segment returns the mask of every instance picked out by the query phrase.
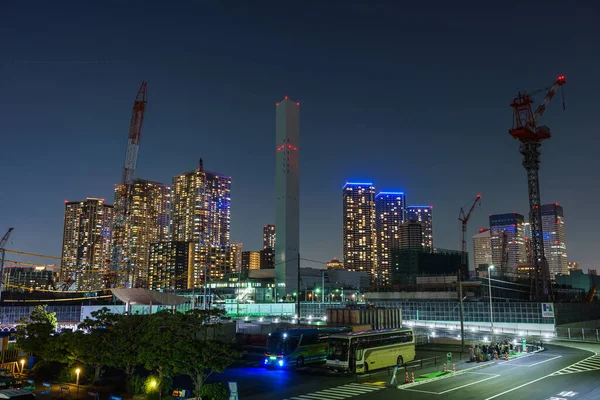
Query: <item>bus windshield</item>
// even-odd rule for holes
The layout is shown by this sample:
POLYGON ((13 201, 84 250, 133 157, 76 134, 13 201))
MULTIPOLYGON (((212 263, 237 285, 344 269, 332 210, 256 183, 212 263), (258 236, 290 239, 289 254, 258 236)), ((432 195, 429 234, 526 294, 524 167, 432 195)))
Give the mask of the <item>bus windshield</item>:
POLYGON ((329 360, 333 360, 348 361, 348 351, 350 341, 348 339, 336 338, 329 338, 329 345, 327 359, 329 360))
POLYGON ((299 338, 295 336, 288 336, 287 333, 272 333, 267 339, 266 348, 267 354, 278 355, 283 355, 288 354, 294 351, 298 344, 299 338))

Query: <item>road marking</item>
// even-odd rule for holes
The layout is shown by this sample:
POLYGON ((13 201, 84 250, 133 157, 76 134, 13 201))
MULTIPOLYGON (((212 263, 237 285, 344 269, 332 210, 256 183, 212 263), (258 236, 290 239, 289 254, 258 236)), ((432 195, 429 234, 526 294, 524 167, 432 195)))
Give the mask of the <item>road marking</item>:
POLYGON ((466 387, 485 381, 496 378, 497 377, 501 375, 495 375, 487 378, 482 379, 474 382, 459 386, 460 387, 453 388, 439 393, 439 394, 443 394, 466 387))
MULTIPOLYGON (((425 393, 430 394, 440 395, 443 394, 466 387, 479 383, 492 379, 499 377, 501 375, 495 374, 485 374, 486 375, 490 375, 489 377, 478 380, 474 382, 469 383, 453 388, 440 392, 435 392, 423 390, 407 388, 402 390, 405 390, 425 393)), ((433 381, 429 383, 434 383, 438 381, 433 381)), ((484 373, 477 373, 479 374, 483 374, 484 373)), ((423 383, 426 384, 428 383, 423 383)))
POLYGON ((544 379, 551 376, 553 374, 551 374, 539 378, 521 385, 505 391, 495 395, 491 397, 486 398, 485 400, 490 400, 499 397, 503 395, 519 389, 526 386, 544 379))
POLYGON ((600 370, 600 355, 595 355, 587 358, 553 373, 554 376, 583 372, 593 371, 600 370))
POLYGON ((538 362, 533 364, 527 365, 527 367, 530 367, 538 365, 542 363, 543 363, 559 358, 563 357, 559 355, 549 359, 538 362))
POLYGON ((290 397, 289 400, 340 400, 365 394, 384 389, 384 386, 379 386, 355 383, 349 383, 349 384, 333 387, 310 393, 290 397))

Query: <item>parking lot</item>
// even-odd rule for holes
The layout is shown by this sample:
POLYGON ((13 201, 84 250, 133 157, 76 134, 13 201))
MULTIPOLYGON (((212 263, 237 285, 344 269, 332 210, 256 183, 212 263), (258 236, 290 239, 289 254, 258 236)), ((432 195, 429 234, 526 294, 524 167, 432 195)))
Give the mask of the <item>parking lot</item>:
POLYGON ((499 377, 501 375, 474 371, 472 372, 467 372, 455 375, 447 378, 424 383, 414 387, 402 388, 402 390, 436 395, 440 395, 454 391, 499 377))

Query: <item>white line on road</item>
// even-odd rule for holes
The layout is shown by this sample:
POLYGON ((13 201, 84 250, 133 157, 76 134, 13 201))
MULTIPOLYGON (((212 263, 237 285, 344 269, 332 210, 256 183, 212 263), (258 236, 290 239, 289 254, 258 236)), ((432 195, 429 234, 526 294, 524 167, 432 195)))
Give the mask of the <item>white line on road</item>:
POLYGON ((485 381, 496 378, 497 377, 501 375, 495 375, 487 378, 482 379, 474 382, 462 385, 458 387, 454 388, 438 393, 439 394, 443 394, 466 387, 485 381))
POLYGON ((559 358, 563 357, 559 355, 549 359, 538 362, 533 364, 527 365, 527 367, 531 367, 537 365, 559 358))
POLYGON ((545 376, 544 376, 534 380, 521 385, 516 387, 487 398, 484 400, 489 400, 493 399, 521 388, 536 382, 544 379, 552 375, 550 374, 545 376))

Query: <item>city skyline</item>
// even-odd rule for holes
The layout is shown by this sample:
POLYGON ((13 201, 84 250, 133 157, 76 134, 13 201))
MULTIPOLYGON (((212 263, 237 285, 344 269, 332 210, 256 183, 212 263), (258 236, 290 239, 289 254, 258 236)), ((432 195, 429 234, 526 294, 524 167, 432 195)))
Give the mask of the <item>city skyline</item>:
MULTIPOLYGON (((465 36, 451 27, 479 20, 480 11, 470 10, 429 33, 407 19, 404 24, 367 24, 370 28, 356 33, 345 23, 336 30, 344 40, 331 48, 320 43, 329 24, 315 24, 316 31, 300 35, 307 21, 297 15, 285 20, 289 28, 283 32, 279 23, 253 24, 252 18, 265 22, 260 7, 243 18, 231 10, 206 10, 190 35, 182 35, 186 25, 171 25, 172 33, 186 38, 182 43, 214 59, 215 63, 202 63, 200 58, 172 46, 173 42, 140 27, 141 32, 152 35, 156 48, 152 53, 131 51, 132 42, 119 36, 119 28, 98 40, 98 52, 82 51, 82 44, 98 37, 99 25, 112 20, 110 7, 100 12, 85 4, 75 22, 64 16, 44 34, 51 42, 40 46, 41 34, 21 35, 7 45, 5 72, 5 90, 1 93, 5 117, 0 123, 1 132, 8 132, 3 163, 7 190, 0 203, 0 219, 15 229, 7 248, 59 256, 63 199, 112 198, 113 185, 120 180, 132 99, 142 78, 148 81, 149 98, 136 176, 167 183, 203 155, 212 168, 233 177, 232 240, 243 241, 248 249, 260 249, 260 228, 273 218, 274 199, 272 126, 274 102, 285 93, 301 101, 303 108, 303 132, 301 194, 301 246, 307 258, 324 261, 341 256, 339 183, 372 176, 380 189, 401 188, 418 204, 433 204, 436 209, 436 247, 459 249, 460 243, 456 215, 473 193, 482 192, 485 200, 471 218, 469 235, 484 225, 488 214, 515 210, 528 215, 526 181, 516 143, 506 134, 512 120, 508 104, 518 90, 543 88, 561 73, 574 78, 567 91, 567 113, 552 103, 544 118, 555 134, 542 148, 541 185, 543 204, 557 201, 569 210, 569 256, 581 264, 582 269, 595 268, 594 231, 599 217, 586 213, 586 199, 597 197, 593 171, 600 169, 592 151, 599 138, 590 137, 592 145, 581 147, 581 139, 593 131, 593 110, 588 93, 596 93, 593 63, 576 62, 578 53, 594 43, 594 36, 585 34, 585 23, 570 25, 566 32, 580 41, 551 66, 543 61, 565 34, 549 33, 531 53, 513 47, 515 33, 508 29, 476 22, 477 38, 471 38, 482 53, 478 64, 469 59, 472 53, 461 48, 465 36), (402 28, 414 33, 415 43, 408 43, 405 50, 415 65, 406 65, 399 57, 380 51, 402 35, 402 28), (473 167, 474 159, 485 154, 501 161, 497 171, 473 167), (475 94, 480 100, 467 125, 459 112, 475 94), (514 70, 511 60, 526 54, 532 62, 530 71, 514 70), (224 45, 218 48, 200 39, 207 34, 220 34, 224 45), (429 152, 401 152, 413 140, 429 152), (394 166, 400 153, 404 164, 414 166, 408 174, 394 166), (271 55, 273 48, 285 48, 289 60, 271 55), (382 48, 363 45, 374 37, 383 38, 382 48), (78 150, 89 147, 92 139, 98 159, 78 150), (257 35, 266 42, 257 49, 248 38, 257 35), (436 97, 423 95, 423 88, 439 87, 436 97), (45 194, 43 207, 33 200, 39 191, 45 194), (120 63, 84 64, 82 61, 124 61, 120 63), (173 140, 175 157, 163 145, 173 140), (37 91, 35 105, 25 94, 37 91), (456 53, 447 58, 444 43, 456 53), (173 69, 165 60, 175 60, 177 74, 173 69), (355 56, 362 51, 370 55, 367 59, 355 56), (450 63, 441 68, 438 56, 450 63), (80 102, 82 90, 89 94, 80 102), (559 164, 556 160, 579 160, 559 164), (22 64, 19 60, 40 61, 22 64), (290 71, 282 73, 284 63, 290 71), (332 52, 336 57, 321 57, 332 52)), ((33 15, 13 5, 6 11, 12 25, 39 22, 45 6, 33 15)), ((325 7, 321 15, 309 15, 310 22, 338 14, 349 21, 361 15, 357 10, 325 7)), ((544 12, 552 19, 555 14, 572 21, 579 13, 571 7, 549 8, 544 12)), ((164 11, 191 23, 194 12, 168 8, 164 11)), ((150 9, 141 13, 151 22, 156 21, 150 9)), ((399 8, 389 5, 388 16, 398 15, 399 8)), ((405 13, 410 16, 421 8, 414 4, 405 13)), ((124 5, 123 15, 140 11, 124 5)), ((275 8, 266 13, 272 17, 283 11, 275 8)), ((507 28, 514 16, 504 15, 507 28)), ((114 26, 124 28, 121 19, 114 26)))

